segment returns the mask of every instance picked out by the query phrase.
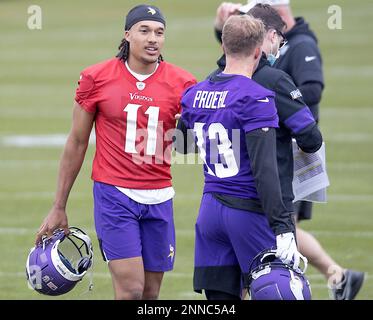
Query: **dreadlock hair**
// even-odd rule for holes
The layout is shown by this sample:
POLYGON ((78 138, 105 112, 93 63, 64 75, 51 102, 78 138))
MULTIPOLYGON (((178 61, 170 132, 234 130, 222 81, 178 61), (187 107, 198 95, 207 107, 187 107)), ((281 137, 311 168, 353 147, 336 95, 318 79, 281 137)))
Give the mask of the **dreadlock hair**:
MULTIPOLYGON (((130 46, 129 42, 123 38, 118 48, 119 50, 118 54, 115 56, 124 62, 128 59, 130 46)), ((158 62, 164 61, 164 60, 161 54, 158 58, 158 62)))

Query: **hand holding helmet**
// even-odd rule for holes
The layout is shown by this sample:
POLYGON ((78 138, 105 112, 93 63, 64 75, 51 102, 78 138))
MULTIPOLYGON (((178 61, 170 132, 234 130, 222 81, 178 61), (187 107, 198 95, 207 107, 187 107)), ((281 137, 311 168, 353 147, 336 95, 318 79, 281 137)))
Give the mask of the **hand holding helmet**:
POLYGON ((58 229, 62 229, 67 236, 69 234, 68 221, 66 213, 64 208, 60 208, 54 205, 51 210, 44 220, 37 233, 35 241, 35 246, 42 241, 43 236, 46 236, 48 238, 52 236, 54 231, 58 229))
POLYGON ((306 269, 308 260, 298 251, 296 243, 293 232, 281 234, 276 236, 276 244, 277 248, 276 253, 276 257, 280 259, 283 263, 288 264, 292 263, 294 269, 298 269, 300 262, 301 258, 304 262, 306 269))
POLYGON ((64 294, 73 289, 79 281, 81 281, 93 263, 93 251, 91 241, 88 235, 80 229, 75 227, 70 227, 68 231, 70 235, 66 235, 64 231, 60 229, 56 230, 51 237, 45 238, 34 247, 31 250, 28 256, 26 264, 26 269, 27 279, 30 286, 39 293, 54 296, 64 294))

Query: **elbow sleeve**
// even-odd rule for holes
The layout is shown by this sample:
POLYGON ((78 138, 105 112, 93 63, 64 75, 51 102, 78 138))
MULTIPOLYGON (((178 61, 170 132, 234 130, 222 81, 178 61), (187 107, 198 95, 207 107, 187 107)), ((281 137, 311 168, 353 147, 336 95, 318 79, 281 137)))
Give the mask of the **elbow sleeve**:
POLYGON ((298 87, 301 92, 304 100, 307 105, 310 106, 318 104, 321 100, 323 88, 322 84, 318 82, 308 82, 298 87))
POLYGON ((322 135, 319 129, 317 124, 316 123, 311 125, 296 135, 295 137, 297 144, 301 150, 307 153, 313 153, 320 149, 321 146, 323 141, 322 135))

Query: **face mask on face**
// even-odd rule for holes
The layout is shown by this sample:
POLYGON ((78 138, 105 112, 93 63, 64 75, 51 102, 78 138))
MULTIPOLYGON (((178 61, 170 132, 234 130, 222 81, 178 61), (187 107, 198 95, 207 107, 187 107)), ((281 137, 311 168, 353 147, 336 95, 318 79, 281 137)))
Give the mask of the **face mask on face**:
MULTIPOLYGON (((280 54, 280 52, 281 51, 277 50, 276 55, 272 53, 269 53, 267 56, 267 59, 271 66, 273 66, 278 58, 279 58, 280 54)), ((272 44, 271 45, 271 49, 270 51, 272 52, 273 51, 272 44)))
POLYGON ((273 66, 275 63, 277 59, 277 56, 276 56, 272 54, 268 54, 267 59, 270 65, 273 66))

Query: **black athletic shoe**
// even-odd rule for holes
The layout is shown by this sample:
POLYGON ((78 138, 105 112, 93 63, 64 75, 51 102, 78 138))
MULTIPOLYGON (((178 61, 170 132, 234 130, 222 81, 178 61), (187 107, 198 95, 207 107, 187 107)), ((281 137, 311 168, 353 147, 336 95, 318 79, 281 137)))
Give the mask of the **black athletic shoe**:
POLYGON ((335 287, 331 289, 333 300, 353 300, 356 296, 361 288, 364 281, 364 273, 351 270, 346 270, 343 278, 341 282, 335 285, 335 287))

